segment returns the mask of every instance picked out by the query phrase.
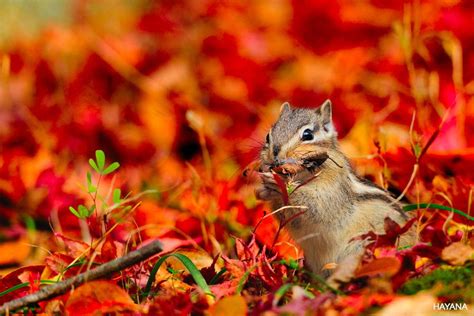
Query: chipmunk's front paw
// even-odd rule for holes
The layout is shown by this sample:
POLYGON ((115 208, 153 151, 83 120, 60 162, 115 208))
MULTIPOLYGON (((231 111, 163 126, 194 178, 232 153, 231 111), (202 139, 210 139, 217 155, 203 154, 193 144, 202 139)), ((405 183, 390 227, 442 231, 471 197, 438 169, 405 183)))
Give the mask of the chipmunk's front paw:
POLYGON ((271 172, 264 172, 266 173, 261 173, 260 175, 262 182, 256 189, 255 192, 257 199, 259 199, 269 201, 280 199, 281 199, 281 194, 280 189, 277 184, 271 172))
POLYGON ((279 191, 275 191, 274 189, 270 189, 262 185, 262 186, 257 187, 255 191, 255 194, 257 198, 258 199, 266 201, 272 201, 277 199, 281 199, 281 195, 279 191))

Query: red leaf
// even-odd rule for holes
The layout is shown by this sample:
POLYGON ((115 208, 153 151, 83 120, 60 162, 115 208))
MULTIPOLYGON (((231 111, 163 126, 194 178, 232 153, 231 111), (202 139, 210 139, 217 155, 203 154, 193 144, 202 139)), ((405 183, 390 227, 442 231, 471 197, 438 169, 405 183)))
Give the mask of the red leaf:
POLYGON ((276 173, 272 173, 273 177, 281 192, 284 205, 288 205, 289 203, 289 195, 288 193, 286 184, 280 176, 276 173))
POLYGON ((84 242, 79 240, 75 240, 65 236, 59 233, 55 233, 56 238, 57 238, 63 242, 67 248, 70 256, 75 257, 83 256, 88 254, 89 246, 89 245, 84 242))
MULTIPOLYGON (((26 282, 30 282, 35 281, 40 279, 40 276, 45 266, 43 265, 36 265, 34 266, 28 266, 17 269, 4 276, 0 281, 0 292, 7 290, 16 285, 26 282)), ((30 293, 30 287, 26 287, 14 291, 0 297, 0 304, 2 304, 9 301, 23 296, 30 293)))

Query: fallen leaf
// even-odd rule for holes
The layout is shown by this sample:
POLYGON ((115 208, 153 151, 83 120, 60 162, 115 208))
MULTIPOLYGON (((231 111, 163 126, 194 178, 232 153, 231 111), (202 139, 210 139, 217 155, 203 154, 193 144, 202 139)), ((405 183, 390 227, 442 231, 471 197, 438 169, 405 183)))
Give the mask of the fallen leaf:
MULTIPOLYGON (((201 250, 187 249, 185 250, 183 249, 178 252, 183 255, 184 255, 190 259, 198 269, 202 269, 210 266, 213 262, 213 258, 206 252, 201 250)), ((183 270, 187 275, 189 272, 180 260, 172 256, 166 259, 166 266, 175 270, 183 270)))
POLYGON ((100 280, 101 281, 92 281, 84 284, 72 292, 66 303, 66 311, 68 316, 81 315, 101 315, 106 313, 139 312, 140 308, 133 301, 128 294, 128 293, 114 283, 100 280))
POLYGON ((362 255, 352 255, 354 256, 349 256, 345 258, 337 265, 335 270, 333 274, 328 278, 328 285, 338 288, 340 284, 350 281, 354 276, 355 272, 359 265, 362 255))
POLYGON ((464 265, 466 261, 473 260, 474 258, 474 249, 470 246, 461 242, 455 242, 443 249, 441 254, 441 258, 452 265, 456 265, 459 266, 464 265))
POLYGON ((396 274, 399 270, 401 266, 401 262, 397 258, 393 257, 384 257, 375 259, 361 266, 357 269, 355 273, 355 277, 374 276, 379 274, 383 274, 389 276, 396 274))
POLYGON ((216 298, 217 299, 231 295, 235 294, 239 284, 238 280, 234 279, 232 280, 226 281, 213 285, 210 286, 210 287, 216 298))
POLYGON ((210 315, 215 316, 224 316, 231 315, 238 316, 242 315, 242 316, 247 314, 247 305, 245 299, 241 296, 233 295, 235 296, 229 296, 222 299, 212 306, 210 310, 210 315))
POLYGON ((63 242, 66 247, 68 251, 68 255, 75 257, 84 256, 82 255, 87 254, 90 247, 88 244, 82 241, 73 239, 65 236, 59 233, 55 233, 55 237, 62 242, 63 242))
POLYGON ((4 242, 0 244, 0 265, 9 265, 18 264, 24 262, 30 253, 31 248, 26 237, 25 237, 15 241, 10 241, 4 242))
POLYGON ((436 299, 430 294, 420 293, 414 296, 402 297, 397 299, 387 305, 375 315, 382 316, 392 316, 411 315, 415 315, 415 310, 417 315, 433 315, 433 306, 436 302, 436 299))
MULTIPOLYGON (((36 280, 39 280, 41 274, 45 267, 44 265, 36 265, 32 266, 28 266, 17 269, 11 272, 4 276, 0 280, 0 292, 3 292, 12 288, 12 287, 25 282, 29 282, 32 278, 36 280)), ((31 288, 32 287, 29 286, 13 291, 0 297, 0 304, 7 302, 16 298, 22 297, 30 292, 31 288)))

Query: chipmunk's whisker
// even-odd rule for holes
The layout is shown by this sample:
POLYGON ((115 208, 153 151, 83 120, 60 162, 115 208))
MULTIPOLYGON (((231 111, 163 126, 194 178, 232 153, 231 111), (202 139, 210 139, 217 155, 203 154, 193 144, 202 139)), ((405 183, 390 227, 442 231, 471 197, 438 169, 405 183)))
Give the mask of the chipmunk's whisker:
POLYGON ((308 234, 296 240, 297 243, 300 243, 304 241, 312 238, 317 237, 322 234, 320 233, 310 233, 312 234, 308 234))
POLYGON ((340 168, 343 168, 343 166, 342 166, 338 163, 332 158, 330 156, 326 157, 330 160, 340 168))

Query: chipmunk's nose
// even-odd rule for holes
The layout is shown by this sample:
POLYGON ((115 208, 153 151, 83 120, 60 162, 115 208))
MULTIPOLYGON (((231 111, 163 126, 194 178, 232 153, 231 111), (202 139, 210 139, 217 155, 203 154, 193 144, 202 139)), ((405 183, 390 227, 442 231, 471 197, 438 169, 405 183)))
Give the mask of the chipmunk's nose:
POLYGON ((280 151, 281 147, 277 145, 274 145, 273 148, 273 155, 276 161, 278 159, 278 155, 280 151))
POLYGON ((273 164, 274 167, 277 167, 281 165, 282 164, 279 158, 277 157, 275 157, 273 164))

